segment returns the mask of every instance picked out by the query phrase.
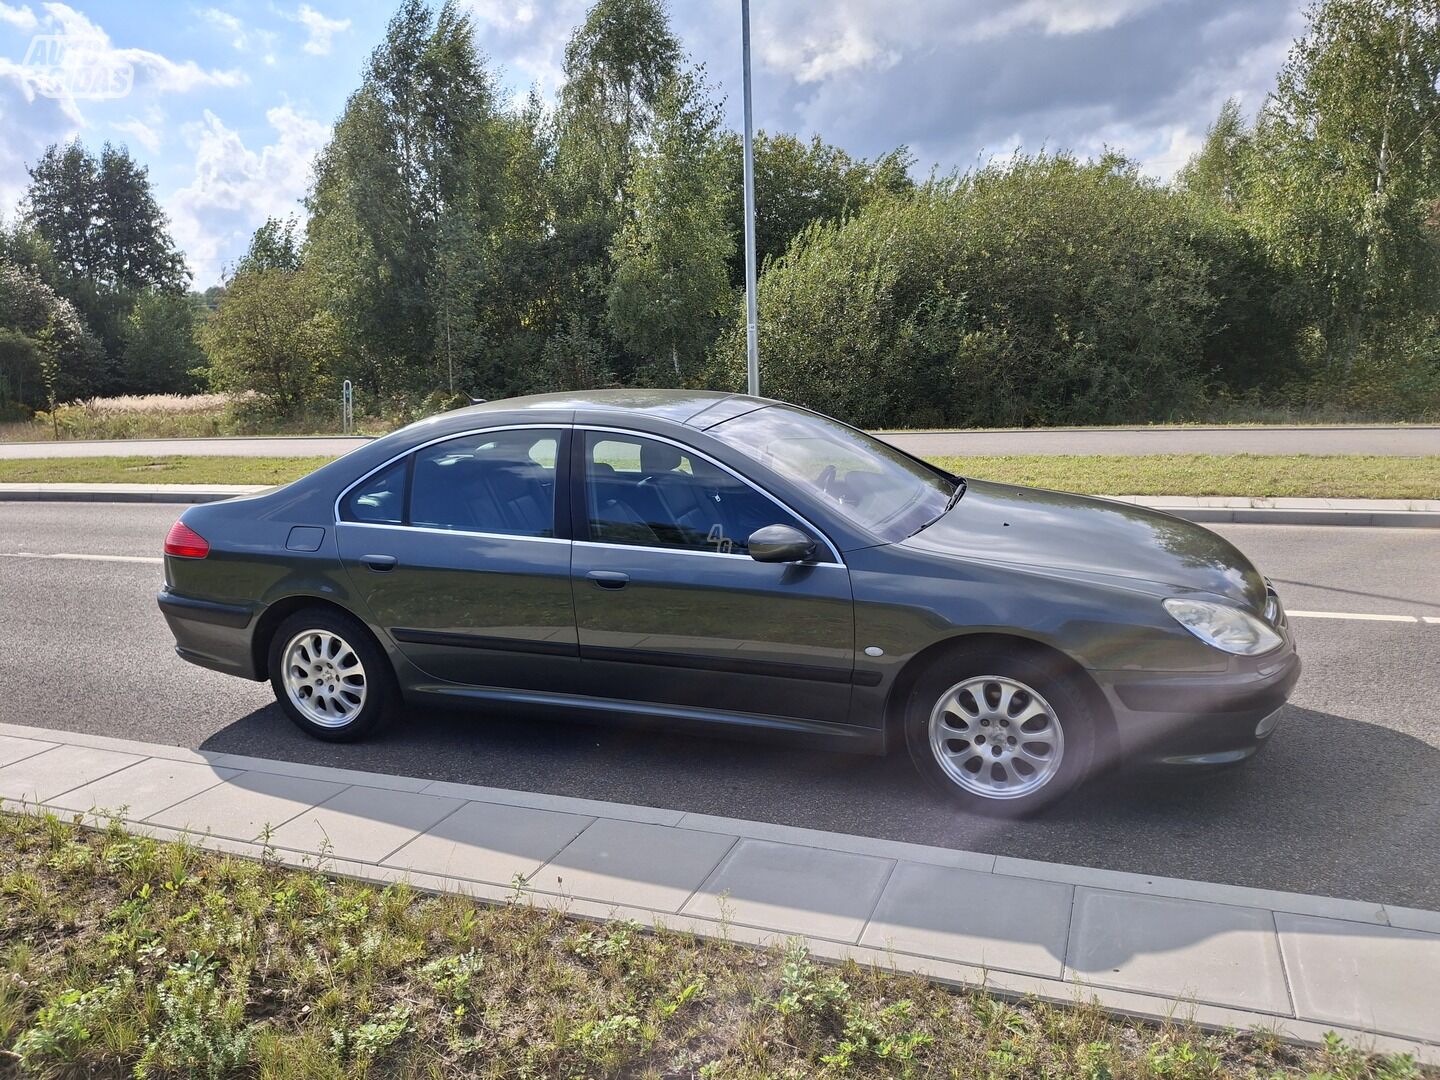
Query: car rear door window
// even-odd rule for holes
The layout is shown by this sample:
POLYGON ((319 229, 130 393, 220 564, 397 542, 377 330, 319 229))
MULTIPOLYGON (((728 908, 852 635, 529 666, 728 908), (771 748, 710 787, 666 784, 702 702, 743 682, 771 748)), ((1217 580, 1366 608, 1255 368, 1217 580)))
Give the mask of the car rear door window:
POLYGON ((409 525, 424 527, 517 536, 548 537, 555 536, 555 498, 560 429, 514 429, 462 436, 416 451, 411 482, 409 525))
POLYGON ((765 526, 784 523, 809 534, 810 530, 784 511, 775 502, 719 466, 672 443, 636 435, 589 430, 585 444, 586 499, 590 539, 596 542, 747 555, 749 535, 765 526))
POLYGON ((399 525, 403 521, 405 497, 405 490, 408 462, 404 458, 361 482, 346 495, 341 505, 341 520, 361 523, 399 525))

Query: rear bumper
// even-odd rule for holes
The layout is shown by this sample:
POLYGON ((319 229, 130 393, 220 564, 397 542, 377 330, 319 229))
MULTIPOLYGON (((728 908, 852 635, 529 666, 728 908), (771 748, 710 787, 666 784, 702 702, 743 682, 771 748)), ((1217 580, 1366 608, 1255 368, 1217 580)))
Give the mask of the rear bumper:
POLYGON ((1302 662, 1288 643, 1282 653, 1254 661, 1237 661, 1235 670, 1203 676, 1111 672, 1104 689, 1116 721, 1118 761, 1128 767, 1212 767, 1242 762, 1260 751, 1275 729, 1279 713, 1298 682, 1302 662))
POLYGON ((252 646, 257 610, 254 606, 225 603, 183 596, 164 589, 157 596, 157 602, 176 641, 176 653, 183 659, 203 667, 253 680, 262 678, 256 667, 252 646))

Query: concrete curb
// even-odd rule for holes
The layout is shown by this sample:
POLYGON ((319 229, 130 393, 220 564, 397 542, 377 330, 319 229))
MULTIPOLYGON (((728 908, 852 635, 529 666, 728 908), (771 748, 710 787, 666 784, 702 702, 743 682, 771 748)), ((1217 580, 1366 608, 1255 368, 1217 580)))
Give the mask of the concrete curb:
POLYGON ((1160 496, 1106 496, 1109 500, 1125 502, 1158 510, 1198 523, 1234 523, 1423 528, 1440 528, 1440 499, 1372 499, 1160 496))
POLYGON ((816 956, 857 961, 1013 996, 1034 995, 1063 1003, 1091 1000, 1119 1014, 1149 1019, 1186 1018, 1204 1027, 1271 1030, 1298 1042, 1319 1043, 1331 1029, 1359 1046, 1440 1065, 1440 1017, 1425 1005, 1440 993, 1440 914, 1361 902, 1038 862, 670 810, 215 753, 13 724, 0 724, 0 795, 12 809, 53 812, 103 826, 116 798, 127 804, 116 816, 136 832, 383 884, 404 880, 422 889, 463 893, 490 904, 522 900, 596 920, 621 918, 760 946, 801 938, 816 956), (969 904, 992 911, 990 920, 956 919, 969 904))
POLYGON ((264 485, 172 485, 112 484, 100 485, 55 483, 51 484, 0 484, 0 501, 15 501, 192 504, 214 502, 268 490, 264 485))
MULTIPOLYGON (((1107 499, 1153 508, 1197 523, 1233 523, 1420 528, 1440 528, 1440 500, 1267 498, 1105 495, 1107 499)), ((179 505, 211 502, 268 490, 264 485, 58 484, 0 484, 0 501, 95 502, 175 504, 179 505)))

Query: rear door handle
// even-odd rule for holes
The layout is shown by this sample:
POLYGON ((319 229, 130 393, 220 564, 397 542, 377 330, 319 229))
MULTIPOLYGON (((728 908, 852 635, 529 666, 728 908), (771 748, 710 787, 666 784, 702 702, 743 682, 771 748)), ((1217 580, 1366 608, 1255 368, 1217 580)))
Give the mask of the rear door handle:
POLYGON ((369 554, 361 557, 360 561, 372 571, 382 573, 392 571, 398 562, 398 558, 392 555, 376 554, 369 554))
POLYGON ((629 582, 628 574, 616 571, 592 570, 586 575, 590 580, 594 581, 597 586, 608 589, 621 589, 629 582))

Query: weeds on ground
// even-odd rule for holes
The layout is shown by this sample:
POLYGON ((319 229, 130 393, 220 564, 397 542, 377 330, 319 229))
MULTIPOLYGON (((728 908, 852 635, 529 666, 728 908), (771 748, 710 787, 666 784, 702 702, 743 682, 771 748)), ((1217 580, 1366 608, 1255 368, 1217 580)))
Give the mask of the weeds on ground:
POLYGON ((1408 1059, 1373 1057, 1335 1040, 1320 1049, 1300 1050, 1266 1033, 1214 1036, 1177 1023, 1152 1026, 1117 1021, 1096 1007, 1004 1002, 981 991, 956 991, 879 969, 818 964, 800 945, 766 951, 623 922, 596 925, 531 905, 522 891, 512 903, 487 908, 462 897, 425 895, 402 884, 379 888, 134 836, 117 827, 89 832, 59 818, 0 813, 0 1075, 112 1077, 436 1078, 703 1077, 715 1080, 828 1077, 1084 1078, 1088 1080, 1299 1080, 1416 1080, 1422 1072, 1408 1059))

